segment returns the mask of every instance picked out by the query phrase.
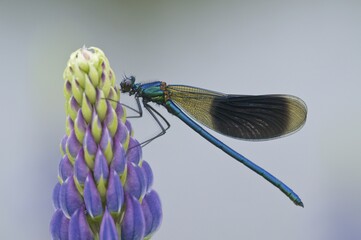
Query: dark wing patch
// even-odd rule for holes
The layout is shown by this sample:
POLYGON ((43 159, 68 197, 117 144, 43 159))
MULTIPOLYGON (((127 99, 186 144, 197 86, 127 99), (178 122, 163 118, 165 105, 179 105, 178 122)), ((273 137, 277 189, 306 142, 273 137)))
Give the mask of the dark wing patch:
POLYGON ((306 120, 307 112, 307 108, 304 102, 300 99, 294 96, 288 95, 265 95, 255 96, 233 95, 225 95, 214 99, 211 109, 211 114, 213 117, 213 122, 214 130, 221 133, 232 137, 250 140, 261 140, 270 139, 290 134, 302 127, 306 120))

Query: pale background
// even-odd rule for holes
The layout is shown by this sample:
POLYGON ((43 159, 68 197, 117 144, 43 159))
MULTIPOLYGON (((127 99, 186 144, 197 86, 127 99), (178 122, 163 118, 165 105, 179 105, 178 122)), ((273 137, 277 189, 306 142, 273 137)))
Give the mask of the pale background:
MULTIPOLYGON (((0 227, 0 239, 50 239, 48 225, 52 214, 51 193, 57 178, 57 168, 60 158, 59 143, 64 133, 65 120, 62 73, 70 54, 83 45, 99 47, 105 52, 120 83, 123 73, 136 75, 139 81, 161 80, 170 83, 186 84, 229 93, 250 94, 287 93, 299 96, 307 103, 309 111, 307 123, 302 130, 291 136, 272 141, 256 143, 239 141, 218 135, 225 142, 284 181, 300 195, 305 204, 305 209, 297 207, 278 190, 257 175, 238 163, 204 140, 179 120, 157 106, 172 125, 168 133, 145 148, 143 156, 151 165, 155 178, 155 188, 161 197, 164 214, 163 223, 154 240, 203 239, 233 239, 352 240, 361 239, 361 152, 360 148, 361 126, 361 1, 186 1, 164 0, 82 2, 78 1, 6 1, 0 0, 0 46, 1 106, 0 227)), ((133 122, 137 138, 142 141, 153 135, 158 129, 148 115, 133 122)), ((124 101, 131 104, 133 99, 124 97, 124 101)))

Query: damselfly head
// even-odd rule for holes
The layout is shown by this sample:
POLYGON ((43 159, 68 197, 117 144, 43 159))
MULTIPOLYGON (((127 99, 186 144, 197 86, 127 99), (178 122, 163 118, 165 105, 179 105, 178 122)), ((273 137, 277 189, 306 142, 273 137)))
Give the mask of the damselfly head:
POLYGON ((120 84, 120 89, 122 93, 131 92, 133 86, 135 82, 135 78, 134 76, 130 76, 130 77, 125 76, 121 83, 120 84))

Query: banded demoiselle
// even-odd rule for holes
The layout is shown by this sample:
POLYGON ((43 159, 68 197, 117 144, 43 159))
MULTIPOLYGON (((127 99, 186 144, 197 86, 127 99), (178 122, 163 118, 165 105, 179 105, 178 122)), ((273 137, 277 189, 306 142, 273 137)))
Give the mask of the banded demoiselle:
POLYGON ((259 95, 255 96, 247 95, 230 95, 185 85, 168 85, 164 82, 158 81, 147 83, 135 83, 135 77, 132 76, 124 78, 120 85, 122 93, 128 93, 135 96, 139 110, 139 116, 143 115, 139 99, 142 98, 143 105, 155 119, 162 129, 161 133, 145 142, 145 144, 165 133, 170 126, 166 119, 148 103, 151 102, 164 106, 170 113, 176 116, 204 138, 217 147, 264 178, 280 190, 294 202, 298 206, 304 206, 298 195, 289 187, 271 174, 231 148, 219 140, 204 129, 197 122, 219 133, 227 136, 245 140, 266 140, 276 138, 290 134, 296 131, 302 127, 306 121, 307 111, 306 105, 300 98, 290 95, 259 95), (163 127, 156 115, 162 118, 168 127, 163 127))

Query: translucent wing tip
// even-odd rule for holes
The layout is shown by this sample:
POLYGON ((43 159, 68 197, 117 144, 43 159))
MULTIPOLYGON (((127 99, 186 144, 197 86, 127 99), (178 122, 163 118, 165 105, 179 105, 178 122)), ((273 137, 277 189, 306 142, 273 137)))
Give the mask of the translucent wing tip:
POLYGON ((287 123, 285 127, 285 132, 280 136, 291 134, 297 131, 303 127, 306 121, 307 117, 307 106, 303 100, 297 97, 289 95, 285 95, 287 96, 284 96, 287 108, 286 115, 287 113, 287 123))

